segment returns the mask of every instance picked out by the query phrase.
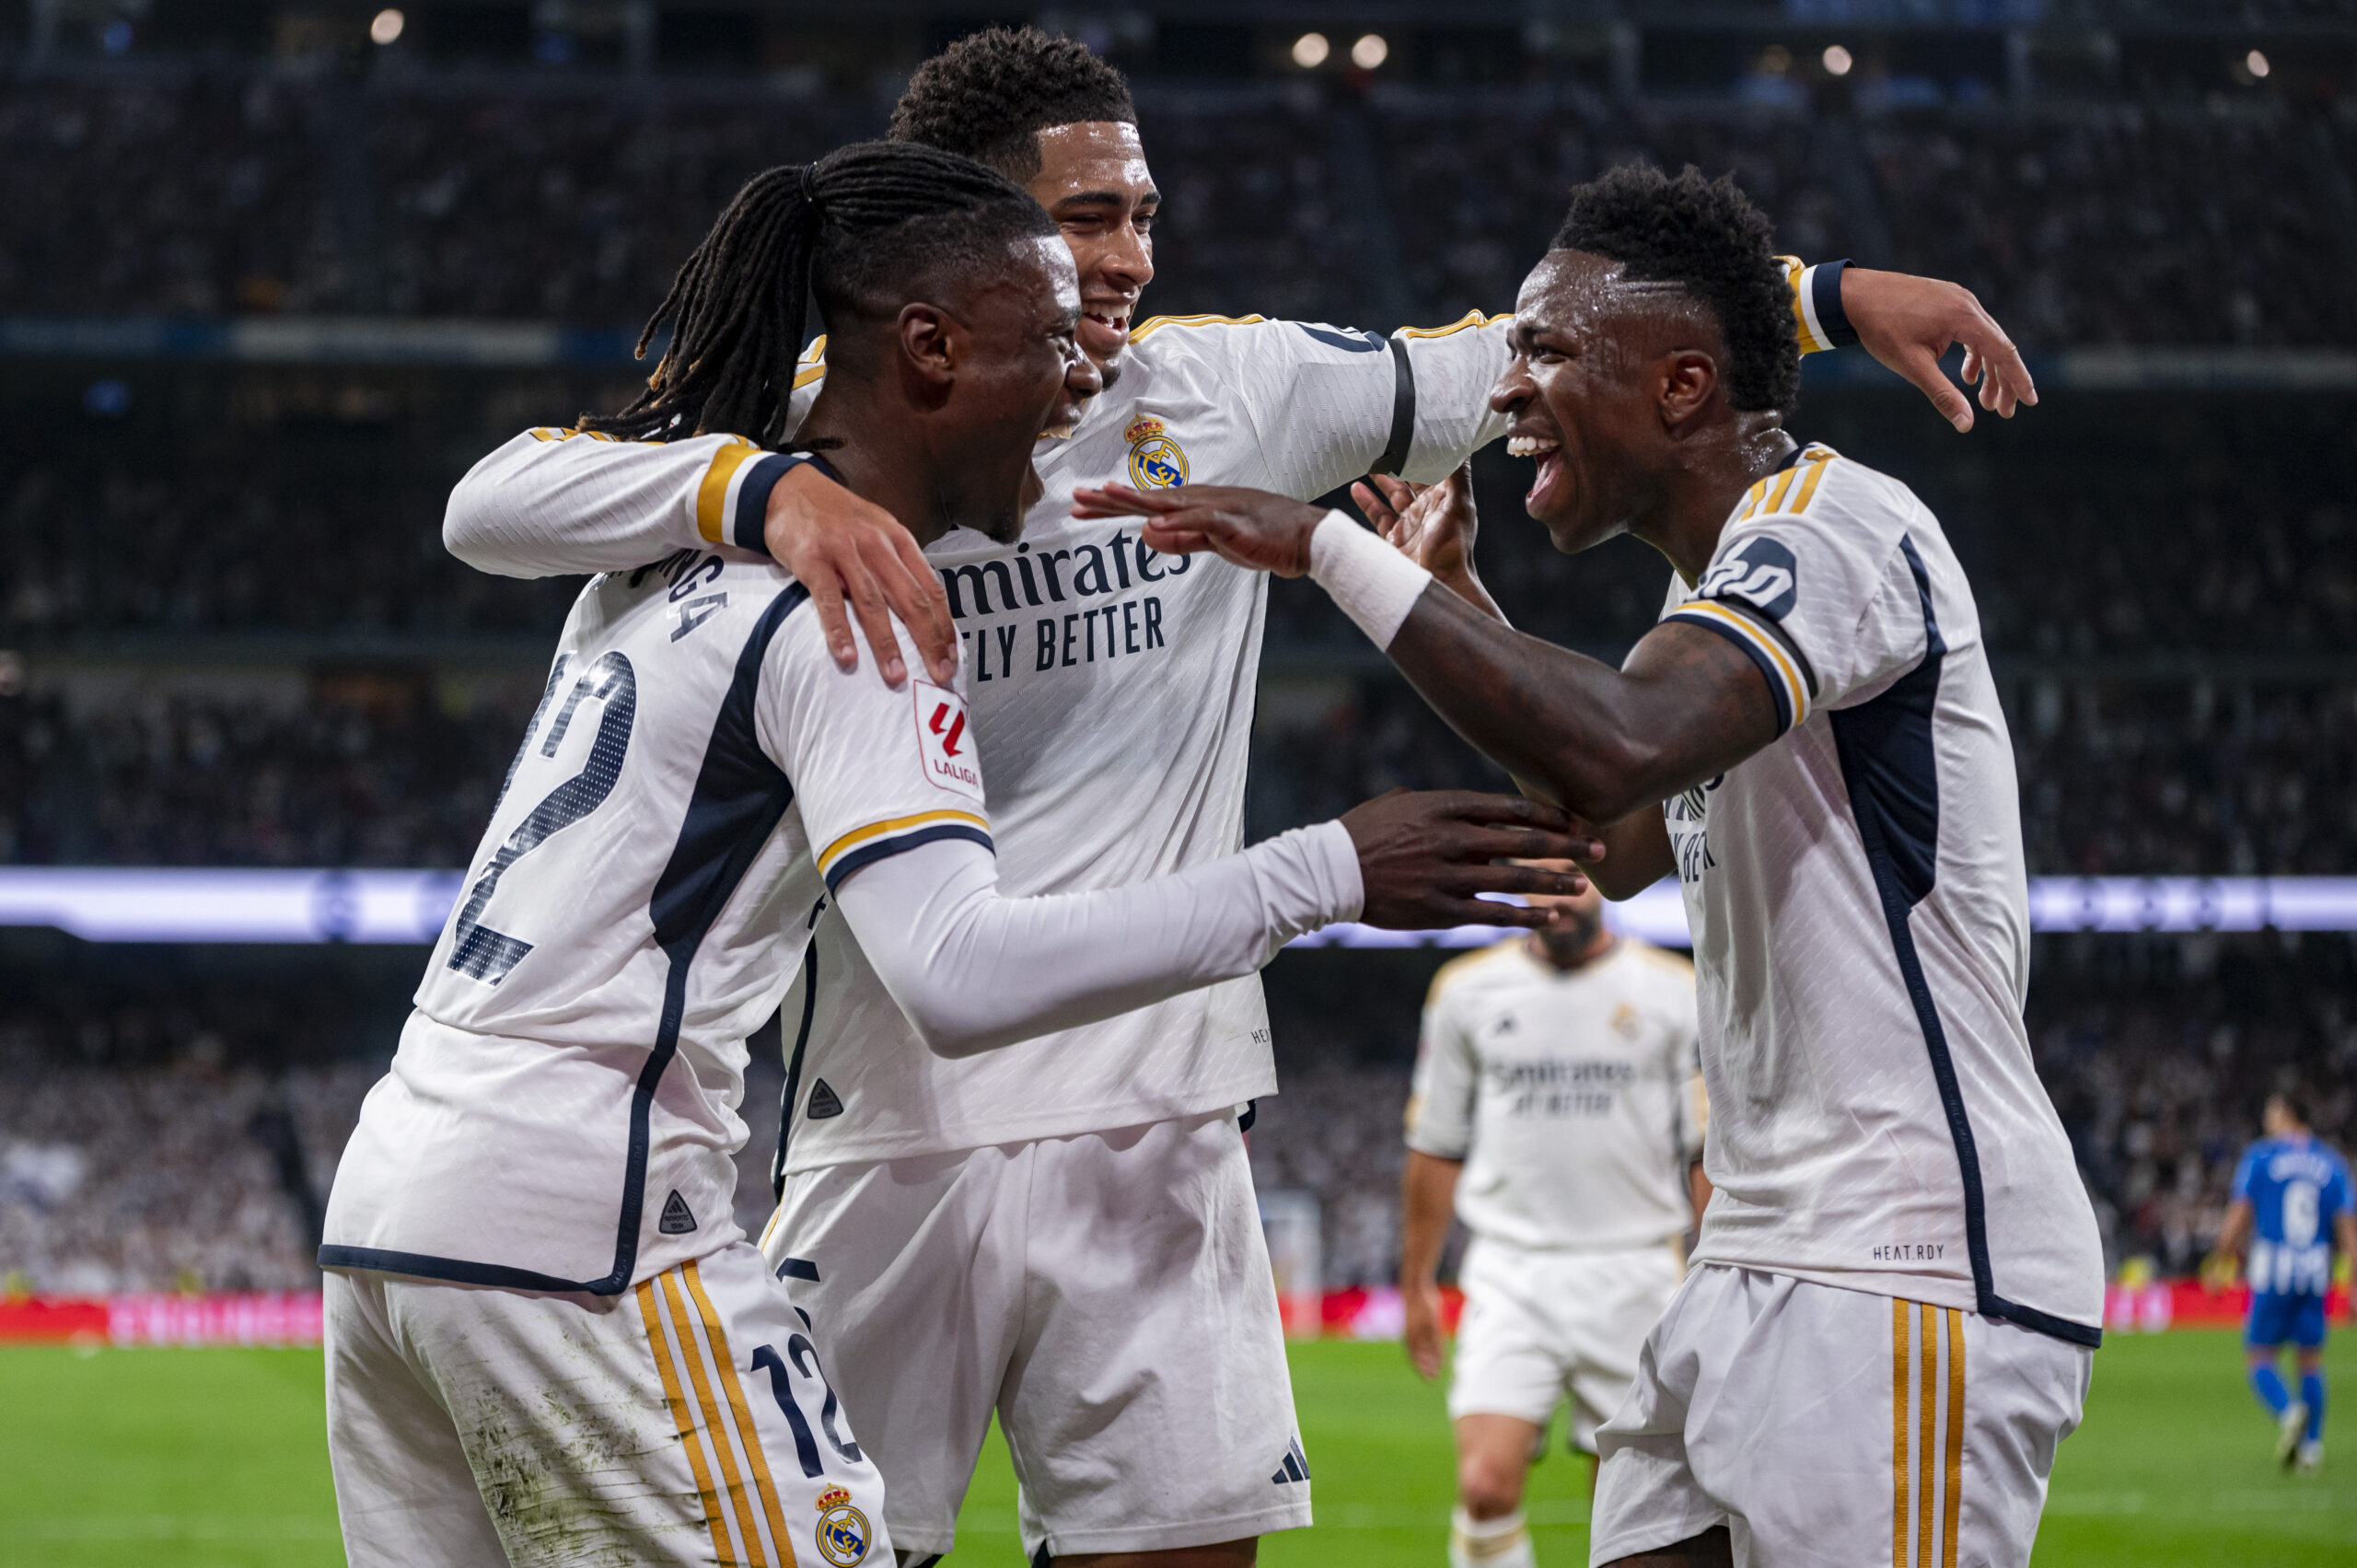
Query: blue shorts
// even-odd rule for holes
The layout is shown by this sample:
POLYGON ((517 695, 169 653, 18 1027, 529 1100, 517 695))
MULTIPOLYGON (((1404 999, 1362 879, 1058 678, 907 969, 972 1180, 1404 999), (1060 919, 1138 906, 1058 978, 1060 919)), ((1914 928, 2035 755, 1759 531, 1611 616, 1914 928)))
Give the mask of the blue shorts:
POLYGON ((2257 1347, 2274 1347, 2288 1342, 2305 1350, 2322 1346, 2326 1336, 2325 1299, 2321 1295, 2255 1294, 2251 1300, 2245 1333, 2246 1344, 2257 1347))

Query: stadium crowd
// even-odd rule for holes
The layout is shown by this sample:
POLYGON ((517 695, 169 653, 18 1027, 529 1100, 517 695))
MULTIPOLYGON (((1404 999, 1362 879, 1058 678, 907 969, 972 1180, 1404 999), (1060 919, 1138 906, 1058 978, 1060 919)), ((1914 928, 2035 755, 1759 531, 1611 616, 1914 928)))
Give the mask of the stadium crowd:
MULTIPOLYGON (((105 1005, 23 985, 0 999, 0 1290, 299 1289, 313 1280, 306 1240, 365 1091, 381 1071, 403 1003, 402 975, 389 970, 331 994, 320 986, 249 985, 242 993, 196 977, 110 987, 105 1005)), ((2357 1130, 2357 950, 2340 935, 2038 939, 2029 1020, 2038 1060, 2096 1200, 2111 1261, 2143 1255, 2172 1274, 2190 1272, 2215 1238, 2235 1159, 2258 1130, 2258 1105, 2270 1089, 2295 1076, 2313 1091, 2316 1131, 2346 1148, 2357 1130)), ((1363 955, 1307 953, 1284 957, 1269 975, 1282 1092, 1260 1102, 1251 1142, 1256 1183, 1318 1196, 1328 1286, 1387 1283, 1396 1271, 1400 1133, 1420 995, 1413 980, 1367 981, 1363 955)), ((772 1033, 757 1051, 744 1111, 751 1134, 739 1157, 738 1222, 755 1227, 767 1216, 782 1075, 772 1033)), ((1405 966, 1427 974, 1439 954, 1405 966)))
MULTIPOLYGON (((1725 99, 1608 99, 1579 88, 1380 87, 1360 101, 1304 82, 1215 87, 1140 84, 1143 121, 1169 204, 1157 308, 1380 319, 1388 308, 1432 319, 1510 308, 1521 272, 1544 246, 1570 185, 1628 157, 1736 170, 1795 250, 1933 273, 1968 284, 2033 347, 2125 343, 2313 346, 2357 343, 2357 306, 2336 282, 2357 257, 2357 203, 2347 176, 2354 132, 2329 109, 2278 94, 2235 102, 2059 102, 2026 110, 1970 105, 1858 113, 1725 99), (1368 243, 1369 203, 1385 203, 1397 250, 1368 243)), ((688 78, 630 83, 409 75, 364 82, 245 68, 154 65, 23 75, 0 103, 0 197, 54 219, 0 256, 0 296, 17 314, 71 315, 356 312, 545 319, 604 327, 638 322, 726 197, 755 169, 884 130, 885 106, 869 92, 688 78)))

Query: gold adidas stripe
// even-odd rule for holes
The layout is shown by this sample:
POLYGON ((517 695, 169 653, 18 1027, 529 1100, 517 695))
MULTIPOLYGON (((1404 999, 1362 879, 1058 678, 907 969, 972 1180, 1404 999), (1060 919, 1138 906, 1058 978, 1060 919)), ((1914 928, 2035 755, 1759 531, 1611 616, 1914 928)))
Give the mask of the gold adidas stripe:
POLYGON ((1258 324, 1266 319, 1259 315, 1231 316, 1205 313, 1190 315, 1154 317, 1132 330, 1128 340, 1132 343, 1144 341, 1149 335, 1166 326, 1229 325, 1258 324))
POLYGON ((719 1503, 694 1423, 684 1398, 676 1360, 656 1302, 653 1279, 640 1283, 635 1290, 664 1391, 680 1443, 688 1457, 716 1562, 733 1568, 737 1564, 722 1522, 719 1503))
POLYGON ((722 1390, 751 1473, 754 1491, 768 1524, 772 1540, 789 1563, 794 1561, 793 1548, 786 1532, 775 1483, 767 1465, 765 1452, 744 1397, 741 1382, 720 1318, 702 1283, 697 1264, 691 1260, 681 1266, 687 1286, 696 1304, 722 1390))
POLYGON ((733 1446, 729 1442, 707 1372, 706 1351, 695 1338, 678 1283, 678 1269, 659 1275, 666 1312, 678 1330, 682 1355, 702 1416, 702 1428, 714 1448, 722 1481, 751 1568, 768 1568, 768 1561, 755 1526, 733 1446))
POLYGON ((1945 1419, 1947 1423, 1945 1462, 1946 1490, 1944 1515, 1944 1568, 1956 1568, 1962 1476, 1961 1467, 1965 1406, 1966 1363, 1962 1315, 1956 1308, 1946 1309, 1948 1369, 1945 1419))
POLYGON ((1895 1298, 1892 1303, 1892 1477, 1893 1482, 1892 1568, 1910 1568, 1909 1545, 1910 1521, 1909 1475, 1909 1400, 1910 1360, 1908 1303, 1895 1298))

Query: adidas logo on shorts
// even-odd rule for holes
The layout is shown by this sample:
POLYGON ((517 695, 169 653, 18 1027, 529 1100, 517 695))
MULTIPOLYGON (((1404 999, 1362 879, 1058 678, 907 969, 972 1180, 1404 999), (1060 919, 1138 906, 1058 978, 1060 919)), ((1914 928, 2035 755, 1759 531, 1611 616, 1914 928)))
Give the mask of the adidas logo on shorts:
POLYGON ((1290 1443, 1278 1469, 1271 1477, 1272 1483, 1281 1485, 1295 1482, 1306 1482, 1310 1478, 1310 1473, 1300 1440, 1296 1434, 1290 1443))

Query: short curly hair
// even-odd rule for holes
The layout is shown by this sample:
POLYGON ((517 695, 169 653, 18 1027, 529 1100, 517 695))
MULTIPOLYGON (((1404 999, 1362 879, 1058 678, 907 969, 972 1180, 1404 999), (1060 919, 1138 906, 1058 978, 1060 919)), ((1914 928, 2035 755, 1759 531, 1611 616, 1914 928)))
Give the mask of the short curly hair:
POLYGON ((1619 261, 1631 279, 1674 282, 1711 308, 1719 323, 1730 360, 1724 369, 1730 404, 1737 410, 1790 410, 1799 396, 1800 358, 1786 274, 1774 251, 1771 223, 1727 176, 1709 180, 1689 164, 1675 178, 1650 165, 1631 162, 1574 189, 1568 214, 1551 242, 1553 249, 1580 250, 1619 261))
POLYGON ((1062 125, 1093 122, 1138 122, 1128 82, 1119 70, 1095 56, 1085 44, 1028 26, 1015 29, 993 27, 962 38, 921 65, 895 107, 888 134, 891 141, 920 143, 967 156, 1024 182, 1037 175, 1043 165, 1037 133, 1062 125))

